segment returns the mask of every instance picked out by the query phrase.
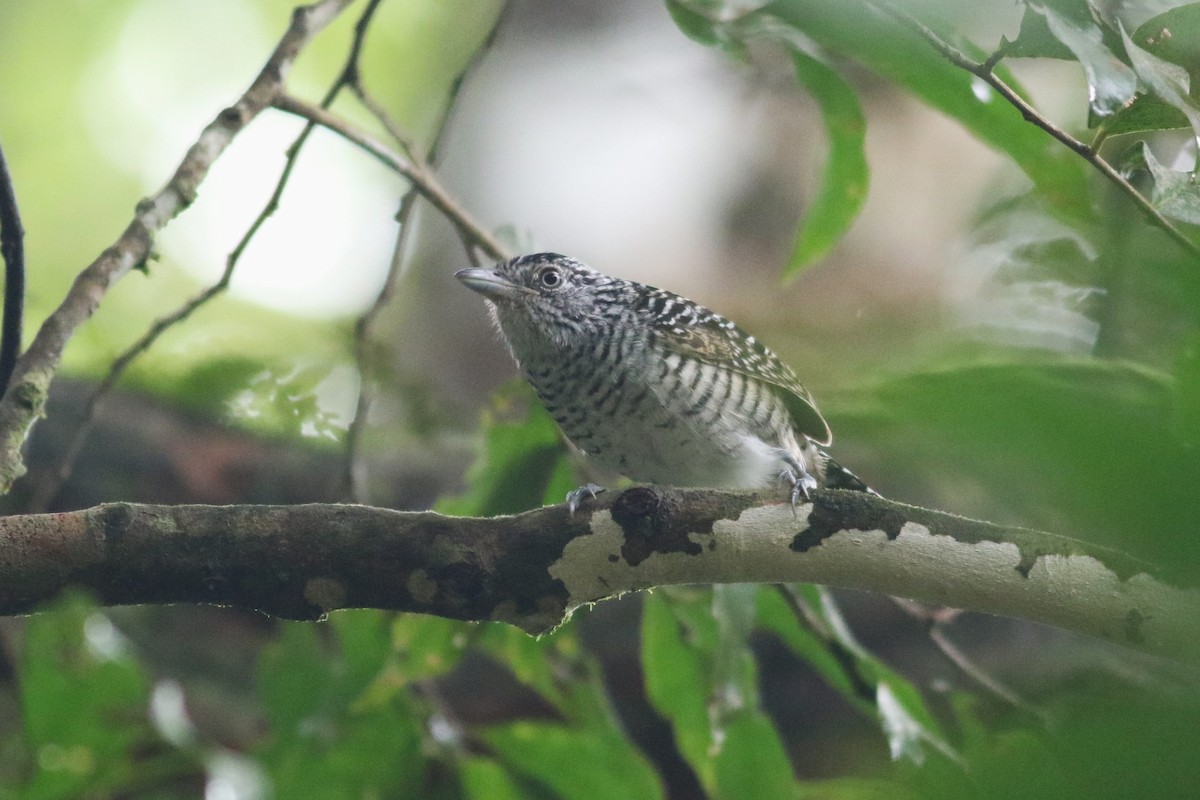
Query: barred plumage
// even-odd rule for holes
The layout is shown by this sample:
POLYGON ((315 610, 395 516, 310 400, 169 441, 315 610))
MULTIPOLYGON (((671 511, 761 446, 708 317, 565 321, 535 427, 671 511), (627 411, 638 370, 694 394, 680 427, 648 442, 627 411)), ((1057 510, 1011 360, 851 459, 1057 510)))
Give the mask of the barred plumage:
POLYGON ((814 401, 791 370, 772 351, 724 317, 685 298, 657 288, 606 276, 560 254, 543 253, 523 256, 487 269, 460 270, 455 277, 488 299, 496 323, 524 375, 566 436, 584 453, 604 467, 637 480, 685 486, 761 488, 783 476, 793 484, 793 501, 820 485, 868 490, 856 477, 833 462, 819 447, 828 445, 832 436, 814 401))

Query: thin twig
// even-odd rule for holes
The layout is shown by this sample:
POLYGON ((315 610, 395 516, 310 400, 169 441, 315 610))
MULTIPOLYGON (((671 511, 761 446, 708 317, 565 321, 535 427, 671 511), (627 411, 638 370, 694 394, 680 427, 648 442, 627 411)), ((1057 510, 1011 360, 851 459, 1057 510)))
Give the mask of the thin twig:
POLYGON ((5 283, 2 328, 0 332, 0 396, 7 387, 21 349, 25 280, 24 230, 20 218, 18 205, 10 171, 2 148, 0 148, 0 255, 5 263, 5 283))
POLYGON ((501 243, 466 212, 438 181, 429 167, 423 161, 411 160, 392 151, 369 135, 351 125, 341 118, 318 107, 287 94, 282 94, 275 99, 273 104, 277 109, 313 121, 348 140, 412 183, 418 192, 466 236, 492 258, 503 261, 506 250, 501 243))
POLYGON ((1091 165, 1130 198, 1152 225, 1158 227, 1190 254, 1200 258, 1200 245, 1190 239, 1166 217, 1141 193, 1088 144, 1075 138, 1044 116, 994 72, 995 60, 989 59, 980 63, 968 57, 915 17, 889 3, 872 3, 875 7, 890 15, 922 37, 949 62, 982 80, 1019 111, 1024 119, 1040 128, 1091 165))
POLYGON ((929 608, 922 604, 902 598, 892 597, 893 601, 899 609, 923 624, 930 639, 947 658, 961 671, 985 689, 1012 706, 1044 720, 1044 714, 1009 687, 977 665, 950 639, 945 626, 960 614, 958 610, 939 607, 929 608))
MULTIPOLYGON (((64 449, 57 466, 37 488, 28 505, 31 513, 48 509, 72 473, 78 457, 93 427, 96 415, 103 401, 133 361, 149 350, 167 330, 190 317, 194 312, 225 291, 244 252, 264 224, 278 210, 283 193, 289 182, 300 152, 317 124, 308 121, 301 132, 285 151, 285 163, 270 197, 227 258, 224 269, 218 280, 182 304, 172 312, 155 320, 146 332, 120 354, 110 365, 105 377, 89 396, 68 444, 64 449)), ((370 0, 355 25, 354 34, 345 65, 322 99, 321 106, 327 109, 342 90, 358 79, 362 44, 371 21, 382 0, 370 0)))
MULTIPOLYGON (((403 267, 412 224, 411 220, 418 194, 415 185, 403 195, 396 217, 399 228, 388 272, 378 294, 368 309, 355 322, 354 358, 359 378, 355 414, 347 430, 344 454, 343 485, 346 495, 355 502, 365 504, 370 501, 369 480, 366 462, 362 457, 361 447, 374 397, 373 369, 368 357, 376 321, 393 296, 403 267)), ((452 82, 425 157, 425 164, 435 165, 463 86, 493 42, 503 16, 502 9, 487 36, 452 82)), ((415 154, 415 146, 386 111, 365 88, 359 79, 350 86, 360 101, 411 156, 415 154)), ((459 226, 455 226, 463 242, 469 259, 473 258, 475 248, 459 226)))

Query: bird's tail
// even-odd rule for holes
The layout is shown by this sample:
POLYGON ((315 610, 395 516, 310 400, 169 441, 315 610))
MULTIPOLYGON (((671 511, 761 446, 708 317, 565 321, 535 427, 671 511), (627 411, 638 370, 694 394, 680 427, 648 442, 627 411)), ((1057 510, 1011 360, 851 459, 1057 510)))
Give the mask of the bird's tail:
POLYGON ((825 488, 840 489, 878 494, 866 484, 855 474, 835 461, 825 451, 817 450, 820 468, 820 485, 825 488))

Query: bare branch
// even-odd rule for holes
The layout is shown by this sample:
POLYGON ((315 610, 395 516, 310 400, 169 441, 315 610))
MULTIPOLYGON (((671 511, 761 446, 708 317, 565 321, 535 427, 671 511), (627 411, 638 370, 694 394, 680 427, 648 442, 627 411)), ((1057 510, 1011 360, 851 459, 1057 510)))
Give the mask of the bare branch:
POLYGON ((893 598, 898 608, 923 623, 932 642, 957 668, 984 688, 1007 703, 1046 722, 1046 715, 1025 700, 1013 690, 970 659, 950 638, 946 630, 948 624, 960 615, 960 610, 943 607, 927 607, 922 604, 900 598, 893 598))
POLYGON ((415 188, 467 238, 495 260, 503 260, 506 248, 470 216, 440 184, 427 164, 409 159, 392 151, 374 138, 351 125, 339 117, 313 105, 286 94, 281 94, 272 102, 276 108, 309 120, 336 133, 359 147, 413 184, 415 188))
POLYGON ((91 317, 112 285, 134 268, 144 264, 151 255, 156 233, 195 199, 198 188, 212 166, 236 136, 281 93, 295 58, 352 0, 322 0, 294 11, 290 26, 250 87, 233 105, 220 112, 191 147, 164 188, 138 204, 134 218, 122 235, 79 275, 61 304, 46 320, 23 357, 18 362, 9 390, 0 403, 0 491, 6 491, 25 470, 20 450, 32 424, 43 413, 49 388, 65 347, 78 328, 91 317))
POLYGON ((572 516, 561 504, 509 517, 479 519, 341 505, 273 506, 173 506, 107 505, 80 512, 0 518, 0 613, 25 613, 72 584, 92 590, 104 604, 214 603, 251 608, 283 617, 309 619, 338 608, 373 607, 439 615, 457 619, 503 621, 537 634, 553 628, 579 606, 631 591, 678 583, 813 582, 915 598, 926 602, 1037 620, 1185 661, 1200 662, 1200 590, 1171 586, 1123 554, 1060 536, 993 525, 854 492, 822 490, 796 512, 775 498, 750 493, 639 486, 590 503, 572 516))

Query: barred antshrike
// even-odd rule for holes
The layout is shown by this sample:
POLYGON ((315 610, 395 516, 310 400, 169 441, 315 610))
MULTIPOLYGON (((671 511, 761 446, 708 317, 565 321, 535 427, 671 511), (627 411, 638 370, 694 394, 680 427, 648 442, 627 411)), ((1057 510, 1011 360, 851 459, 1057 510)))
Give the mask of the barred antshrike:
MULTIPOLYGON (((488 300, 494 319, 524 375, 566 436, 586 455, 605 467, 637 480, 683 486, 759 489, 782 477, 792 485, 792 504, 819 486, 869 491, 865 484, 819 449, 831 443, 830 429, 796 375, 772 351, 724 317, 683 297, 646 285, 606 276, 560 254, 544 253, 519 257, 487 269, 463 269, 455 277, 488 300)), ((571 511, 586 494, 594 495, 601 487, 590 484, 569 494, 571 511)))

